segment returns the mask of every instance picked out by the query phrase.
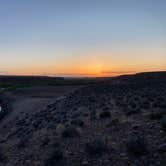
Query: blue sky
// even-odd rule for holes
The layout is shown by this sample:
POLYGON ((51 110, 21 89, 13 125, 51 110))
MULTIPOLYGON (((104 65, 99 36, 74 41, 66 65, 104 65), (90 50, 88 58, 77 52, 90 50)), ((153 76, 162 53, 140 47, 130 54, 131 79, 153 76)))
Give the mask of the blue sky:
POLYGON ((166 51, 165 47, 166 39, 166 0, 69 0, 11 0, 0 0, 0 73, 5 72, 11 74, 72 74, 97 74, 107 71, 113 72, 117 71, 130 71, 159 70, 166 70, 166 51))

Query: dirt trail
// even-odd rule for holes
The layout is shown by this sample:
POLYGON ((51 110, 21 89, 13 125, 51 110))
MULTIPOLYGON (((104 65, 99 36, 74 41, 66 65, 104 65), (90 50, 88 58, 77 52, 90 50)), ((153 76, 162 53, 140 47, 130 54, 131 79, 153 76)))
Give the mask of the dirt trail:
POLYGON ((5 126, 9 123, 15 120, 16 117, 21 117, 21 115, 29 113, 27 114, 29 114, 35 111, 35 112, 40 111, 45 109, 47 105, 55 102, 55 100, 58 100, 65 96, 65 95, 78 88, 80 87, 78 86, 68 86, 70 87, 65 86, 63 87, 44 87, 26 88, 20 89, 14 92, 9 92, 5 94, 12 100, 12 112, 9 113, 0 123, 0 131, 2 131, 5 126))
POLYGON ((11 122, 9 121, 12 121, 17 117, 21 116, 21 114, 27 113, 29 114, 33 112, 33 111, 37 112, 35 111, 40 111, 40 110, 45 108, 48 104, 56 100, 54 98, 48 99, 50 98, 24 98, 22 99, 18 99, 13 103, 12 107, 13 109, 11 113, 8 114, 6 118, 4 118, 0 124, 0 130, 7 124, 11 122))

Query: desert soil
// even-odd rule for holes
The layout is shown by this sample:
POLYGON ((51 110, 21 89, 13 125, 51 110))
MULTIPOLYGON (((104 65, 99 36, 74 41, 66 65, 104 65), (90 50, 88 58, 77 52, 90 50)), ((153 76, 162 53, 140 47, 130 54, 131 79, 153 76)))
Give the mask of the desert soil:
POLYGON ((117 78, 116 83, 112 84, 109 82, 101 84, 91 85, 84 87, 67 87, 43 88, 39 87, 35 88, 20 89, 8 94, 13 100, 13 111, 1 122, 0 143, 0 166, 91 166, 166 166, 166 73, 161 75, 157 74, 138 75, 128 78, 117 78))

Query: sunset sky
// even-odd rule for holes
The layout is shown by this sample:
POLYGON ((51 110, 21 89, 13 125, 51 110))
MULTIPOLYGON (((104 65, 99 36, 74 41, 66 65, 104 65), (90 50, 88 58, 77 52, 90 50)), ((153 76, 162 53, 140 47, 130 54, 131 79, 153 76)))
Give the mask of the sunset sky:
POLYGON ((0 0, 0 74, 19 75, 44 75, 67 76, 110 76, 147 71, 155 71, 166 70, 166 0, 0 0))

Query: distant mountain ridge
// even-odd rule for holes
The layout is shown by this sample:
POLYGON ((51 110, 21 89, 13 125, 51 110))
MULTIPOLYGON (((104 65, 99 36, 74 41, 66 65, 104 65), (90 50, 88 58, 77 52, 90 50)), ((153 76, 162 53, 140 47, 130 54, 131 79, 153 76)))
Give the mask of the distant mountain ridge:
POLYGON ((165 82, 166 84, 166 71, 163 71, 159 72, 149 72, 137 73, 133 75, 124 75, 116 77, 112 80, 122 82, 132 83, 137 82, 137 83, 154 82, 152 83, 163 82, 161 83, 165 82))

